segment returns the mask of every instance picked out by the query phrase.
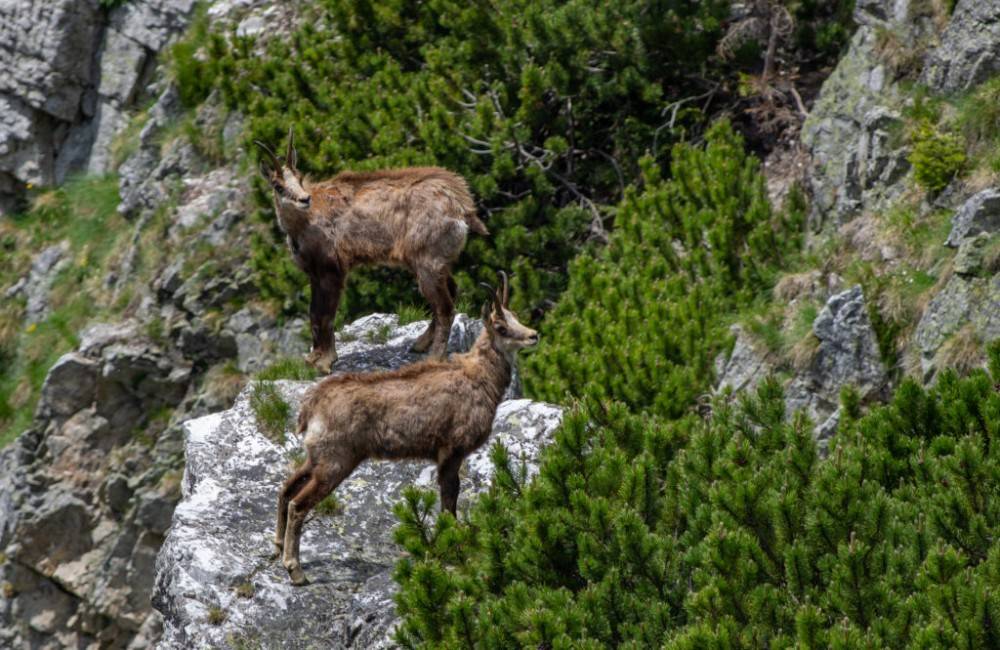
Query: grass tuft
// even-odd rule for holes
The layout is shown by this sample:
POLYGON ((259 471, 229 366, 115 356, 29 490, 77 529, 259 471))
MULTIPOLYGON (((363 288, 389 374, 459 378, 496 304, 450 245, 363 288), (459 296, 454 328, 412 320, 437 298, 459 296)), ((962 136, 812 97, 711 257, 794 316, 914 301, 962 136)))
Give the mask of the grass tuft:
POLYGON ((287 380, 311 380, 316 378, 318 374, 315 368, 309 365, 304 359, 297 357, 284 357, 276 361, 256 374, 255 378, 262 381, 287 380))
POLYGON ((277 444, 283 445, 285 441, 285 435, 292 412, 291 405, 282 397, 275 384, 262 381, 254 381, 250 398, 250 405, 255 415, 258 424, 265 436, 277 444))

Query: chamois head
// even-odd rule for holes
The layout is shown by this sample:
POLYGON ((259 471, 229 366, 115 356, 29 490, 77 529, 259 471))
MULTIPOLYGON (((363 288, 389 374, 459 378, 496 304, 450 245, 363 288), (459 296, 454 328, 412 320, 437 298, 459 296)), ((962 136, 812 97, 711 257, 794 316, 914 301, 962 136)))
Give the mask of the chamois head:
POLYGON ((487 332, 493 343, 500 351, 509 356, 513 354, 518 350, 535 345, 539 339, 538 332, 521 324, 517 319, 514 313, 508 309, 509 299, 509 281, 505 272, 500 271, 500 287, 495 290, 484 282, 483 286, 492 294, 492 299, 483 305, 482 319, 487 332))
POLYGON ((311 195, 303 188, 303 175, 297 170, 297 155, 293 142, 293 133, 290 127, 286 154, 284 160, 276 156, 270 148, 261 141, 255 140, 255 144, 262 149, 265 155, 260 164, 260 173, 267 179, 273 190, 278 208, 287 206, 301 210, 308 210, 311 200, 311 195))

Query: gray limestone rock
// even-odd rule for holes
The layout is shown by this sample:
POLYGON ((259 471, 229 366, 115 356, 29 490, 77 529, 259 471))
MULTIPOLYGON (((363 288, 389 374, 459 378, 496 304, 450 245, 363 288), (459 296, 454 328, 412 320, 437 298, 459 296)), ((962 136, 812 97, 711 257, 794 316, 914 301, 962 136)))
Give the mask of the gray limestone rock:
POLYGON ((904 191, 905 183, 900 182, 909 173, 908 150, 891 136, 897 128, 905 96, 880 52, 880 43, 888 38, 896 41, 902 49, 917 50, 929 41, 934 26, 924 6, 914 0, 866 0, 856 4, 854 18, 858 26, 849 47, 825 83, 803 126, 801 139, 811 158, 808 186, 813 199, 811 220, 816 230, 827 224, 842 225, 865 209, 876 209, 889 203, 904 191))
MULTIPOLYGON (((270 559, 275 494, 301 441, 293 435, 280 447, 258 431, 249 402, 249 391, 245 391, 231 410, 186 423, 186 465, 182 499, 174 514, 173 524, 158 557, 154 605, 164 616, 164 635, 160 648, 181 648, 223 645, 233 637, 266 647, 305 648, 316 644, 335 647, 376 647, 386 643, 393 627, 391 570, 400 551, 391 540, 395 519, 392 510, 406 486, 436 487, 434 467, 421 463, 366 462, 335 492, 341 510, 333 516, 318 516, 307 524, 301 552, 313 584, 303 588, 292 587, 281 564, 270 559), (220 609, 226 618, 219 626, 207 623, 210 608, 220 609), (282 618, 272 615, 277 609, 284 612, 282 618)), ((497 412, 492 441, 506 444, 515 460, 523 460, 534 473, 540 452, 562 419, 560 408, 527 400, 505 401, 497 412)), ((472 495, 487 488, 492 471, 488 444, 466 460, 459 507, 466 508, 472 495)), ((281 394, 295 405, 310 384, 302 382, 277 382, 281 394)))
POLYGON ((106 173, 111 167, 110 153, 115 136, 127 122, 127 111, 136 105, 151 78, 159 51, 186 26, 194 10, 195 0, 133 0, 109 10, 97 0, 0 0, 0 86, 0 170, 13 180, 0 186, 0 204, 9 205, 20 184, 50 185, 61 182, 71 171, 85 170, 91 173, 106 173))
POLYGON ((954 275, 945 286, 928 304, 914 333, 914 341, 919 352, 924 381, 930 381, 937 372, 936 357, 943 345, 963 327, 971 326, 980 341, 987 343, 1000 338, 1000 272, 991 278, 954 275))
POLYGON ((993 237, 989 235, 982 233, 976 236, 963 240, 954 259, 953 268, 958 275, 973 276, 979 274, 983 269, 985 259, 986 250, 993 237))
POLYGON ((25 314, 25 323, 29 324, 41 322, 48 315, 49 299, 49 293, 58 273, 66 264, 64 257, 68 249, 68 245, 64 242, 49 247, 40 252, 33 261, 28 275, 7 289, 4 294, 7 299, 22 296, 26 299, 25 314))
POLYGON ((727 389, 737 392, 749 390, 753 390, 774 368, 767 356, 756 349, 751 339, 740 325, 735 325, 729 330, 736 338, 733 349, 728 358, 721 357, 717 362, 717 377, 716 392, 721 392, 727 389))
POLYGON ((888 375, 883 364, 861 286, 856 286, 831 297, 813 323, 813 333, 819 340, 817 351, 809 367, 792 380, 786 391, 786 407, 789 413, 803 409, 827 436, 831 428, 825 421, 837 410, 841 388, 854 386, 864 400, 880 397, 888 383, 888 375))
POLYGON ((983 233, 992 234, 1000 231, 1000 189, 991 188, 982 191, 969 198, 956 212, 952 219, 952 228, 944 245, 952 247, 959 247, 964 239, 983 233))
POLYGON ((949 93, 964 91, 1000 72, 1000 0, 959 0, 955 6, 951 19, 940 38, 940 44, 927 54, 921 80, 938 92, 949 93))

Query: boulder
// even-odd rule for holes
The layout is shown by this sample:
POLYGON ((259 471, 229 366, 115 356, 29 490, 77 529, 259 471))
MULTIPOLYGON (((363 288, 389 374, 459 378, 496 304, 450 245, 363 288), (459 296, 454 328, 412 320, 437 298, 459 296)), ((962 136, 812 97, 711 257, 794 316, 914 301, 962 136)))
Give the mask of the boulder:
POLYGON ((735 342, 731 353, 728 358, 721 356, 716 360, 716 372, 718 378, 715 389, 717 393, 729 390, 736 392, 748 390, 752 391, 763 379, 774 371, 774 366, 769 360, 767 355, 759 351, 750 337, 739 325, 735 325, 730 328, 731 334, 735 336, 735 342))
POLYGON ((953 93, 967 90, 1000 72, 1000 0, 958 0, 949 23, 941 35, 939 45, 928 53, 925 60, 921 81, 940 93, 953 93))
POLYGON ((959 274, 953 275, 945 286, 927 305, 914 333, 914 341, 919 352, 921 370, 924 381, 932 380, 938 369, 937 356, 943 345, 962 328, 969 326, 981 342, 987 343, 1000 338, 1000 272, 991 278, 983 277, 971 277, 959 274))
POLYGON ((959 247, 966 238, 982 234, 992 234, 1000 231, 1000 189, 990 188, 977 193, 968 199, 956 212, 952 219, 952 227, 944 245, 952 247, 959 247))
POLYGON ((789 413, 803 409, 818 426, 817 435, 831 436, 836 424, 826 422, 838 409, 840 391, 847 386, 852 386, 858 390, 863 401, 881 397, 889 378, 881 358, 874 329, 871 323, 862 288, 856 286, 830 297, 813 324, 812 332, 820 342, 808 369, 793 378, 786 390, 786 407, 789 413))
MULTIPOLYGON (((396 520, 391 510, 409 484, 436 489, 435 469, 423 462, 366 461, 335 493, 339 508, 335 515, 318 515, 306 525, 301 554, 313 582, 305 587, 292 587, 281 563, 270 559, 276 492, 289 471, 290 459, 300 451, 300 440, 292 435, 280 446, 258 431, 246 389, 231 410, 185 423, 186 463, 182 497, 158 560, 153 604, 164 616, 164 634, 160 648, 214 647, 239 642, 266 647, 376 647, 387 645, 394 625, 392 568, 400 552, 391 539, 396 520)), ((507 445, 514 459, 526 462, 529 474, 535 472, 540 452, 562 419, 559 407, 524 400, 504 401, 495 417, 493 441, 507 445)), ((492 471, 488 444, 467 459, 463 473, 459 509, 466 509, 472 496, 488 487, 492 471)), ((279 392, 295 409, 309 382, 275 382, 279 392)))

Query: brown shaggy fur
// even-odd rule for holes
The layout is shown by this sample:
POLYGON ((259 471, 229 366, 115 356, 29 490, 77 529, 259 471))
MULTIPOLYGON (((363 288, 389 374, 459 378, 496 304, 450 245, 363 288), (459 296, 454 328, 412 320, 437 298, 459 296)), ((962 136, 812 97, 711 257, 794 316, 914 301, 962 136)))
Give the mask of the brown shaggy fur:
POLYGON ((311 388, 303 401, 298 421, 298 432, 305 435, 306 459, 279 491, 277 527, 274 542, 295 585, 306 583, 299 561, 299 541, 306 514, 367 459, 427 459, 437 464, 442 508, 455 515, 459 490, 459 469, 464 459, 485 443, 490 434, 495 413, 511 378, 512 361, 517 349, 537 343, 538 333, 520 324, 502 302, 506 289, 495 298, 492 309, 484 308, 484 330, 470 351, 445 361, 428 360, 398 370, 363 374, 347 374, 326 378, 311 388))
POLYGON ((431 167, 362 172, 343 172, 324 182, 307 182, 296 168, 296 154, 290 137, 284 162, 262 145, 267 154, 261 170, 274 190, 275 210, 296 264, 309 276, 312 293, 310 312, 313 349, 307 359, 326 373, 337 357, 332 326, 348 272, 358 265, 381 265, 407 268, 416 276, 420 290, 432 307, 431 325, 412 346, 415 352, 431 351, 431 356, 443 359, 453 318, 456 287, 450 271, 464 247, 468 230, 484 236, 489 232, 476 215, 473 199, 463 178, 445 169, 431 167))

